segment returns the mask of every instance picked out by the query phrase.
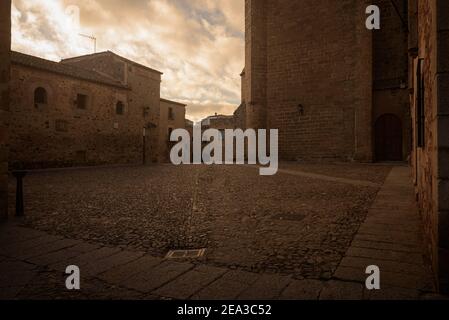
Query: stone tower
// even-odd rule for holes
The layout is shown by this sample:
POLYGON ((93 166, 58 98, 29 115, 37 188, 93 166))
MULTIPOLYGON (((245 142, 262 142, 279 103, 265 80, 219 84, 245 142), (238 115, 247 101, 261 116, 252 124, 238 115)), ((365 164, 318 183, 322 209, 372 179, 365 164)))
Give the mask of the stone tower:
MULTIPOLYGON (((407 90, 403 86, 407 81, 407 33, 402 28, 401 20, 389 1, 383 0, 374 1, 380 8, 384 16, 382 30, 370 31, 365 27, 366 9, 373 1, 359 0, 301 0, 297 1, 281 0, 246 0, 246 50, 245 77, 246 127, 279 129, 280 157, 286 160, 311 159, 331 159, 369 161, 376 160, 376 148, 375 131, 376 121, 385 113, 396 114, 404 124, 408 124, 403 108, 408 96, 407 90), (388 37, 393 31, 397 35, 390 41, 388 37), (387 110, 377 110, 377 104, 387 110), (400 71, 394 65, 399 61, 400 71)), ((396 156, 402 160, 407 156, 407 127, 396 129, 401 141, 396 141, 396 156)))
POLYGON ((7 118, 8 120, 9 98, 10 59, 11 26, 11 0, 0 1, 0 221, 6 219, 8 206, 7 204, 8 190, 8 177, 7 173, 8 169, 8 150, 7 145, 8 127, 7 118))

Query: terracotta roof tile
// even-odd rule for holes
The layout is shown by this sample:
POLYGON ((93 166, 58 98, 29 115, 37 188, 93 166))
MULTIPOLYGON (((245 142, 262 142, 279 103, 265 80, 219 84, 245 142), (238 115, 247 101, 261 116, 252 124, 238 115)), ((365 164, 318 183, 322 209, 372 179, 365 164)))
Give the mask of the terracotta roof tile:
POLYGON ((62 75, 79 79, 102 84, 127 89, 129 88, 122 83, 104 75, 96 72, 71 65, 59 63, 18 52, 12 51, 11 56, 11 61, 12 63, 59 74, 62 75))

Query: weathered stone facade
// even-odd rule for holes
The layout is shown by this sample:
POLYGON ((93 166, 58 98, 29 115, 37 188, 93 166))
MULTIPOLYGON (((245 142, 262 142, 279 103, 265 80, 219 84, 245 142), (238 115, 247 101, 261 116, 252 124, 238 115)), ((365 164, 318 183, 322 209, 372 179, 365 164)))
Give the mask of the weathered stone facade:
MULTIPOLYGON (((242 90, 246 107, 246 127, 279 129, 279 140, 280 156, 284 159, 338 159, 368 161, 377 160, 376 127, 386 114, 399 119, 400 128, 396 128, 398 159, 388 159, 391 155, 387 154, 383 160, 404 160, 409 153, 409 116, 407 106, 407 34, 391 2, 384 0, 374 1, 356 0, 330 1, 246 0, 246 62, 242 90), (382 30, 368 31, 365 26, 367 5, 378 4, 383 15, 382 30)), ((379 140, 386 141, 382 129, 377 129, 380 134, 379 140)), ((406 11, 402 2, 398 10, 406 11)))
POLYGON ((129 96, 129 106, 132 113, 140 116, 143 122, 140 132, 144 126, 146 130, 147 143, 145 147, 148 161, 153 162, 157 162, 159 157, 159 144, 162 142, 160 136, 160 129, 158 125, 160 117, 160 86, 162 73, 158 71, 136 63, 108 51, 106 52, 63 60, 62 63, 74 65, 105 74, 131 88, 129 96))
POLYGON ((160 154, 160 162, 168 162, 171 148, 174 144, 170 140, 170 135, 173 130, 178 129, 186 129, 186 121, 185 117, 186 113, 186 105, 176 102, 165 99, 161 99, 160 102, 160 137, 161 139, 159 156, 160 154))
POLYGON ((202 128, 203 131, 209 129, 216 129, 222 131, 226 130, 227 129, 234 129, 235 125, 234 118, 233 116, 221 115, 216 114, 213 116, 207 117, 206 119, 202 120, 201 124, 202 128))
POLYGON ((243 130, 246 130, 246 118, 247 120, 246 111, 246 106, 247 88, 246 73, 245 69, 244 69, 241 74, 241 102, 240 106, 236 109, 233 115, 234 117, 234 122, 235 128, 239 128, 243 130))
MULTIPOLYGON (((406 1, 396 1, 397 12, 390 0, 378 0, 371 3, 378 5, 381 10, 381 30, 373 32, 373 87, 372 118, 373 138, 372 142, 374 155, 373 160, 377 161, 392 160, 407 160, 410 154, 411 146, 411 124, 408 85, 408 68, 407 7, 406 1), (394 145, 398 152, 386 150, 391 155, 383 153, 384 146, 381 141, 383 137, 382 131, 391 129, 385 127, 385 121, 397 121, 399 126, 397 136, 399 141, 394 145)), ((385 136, 387 140, 395 140, 396 136, 385 136)))
POLYGON ((449 130, 449 2, 445 0, 409 0, 410 36, 409 42, 410 50, 410 84, 412 88, 410 96, 412 111, 414 137, 412 161, 417 194, 425 224, 427 244, 430 257, 441 292, 449 293, 449 130))
POLYGON ((185 124, 185 128, 189 133, 190 137, 193 137, 193 131, 195 124, 193 121, 186 119, 185 124))
POLYGON ((8 143, 9 109, 9 89, 10 67, 10 54, 11 32, 11 0, 5 0, 0 2, 0 221, 7 218, 8 204, 7 205, 8 193, 8 143))
MULTIPOLYGON (((15 124, 11 131, 11 168, 42 168, 68 166, 119 164, 140 164, 161 161, 162 145, 166 146, 167 141, 160 135, 166 124, 161 118, 160 86, 162 73, 133 62, 111 52, 107 52, 64 60, 58 63, 14 52, 12 56, 12 78, 11 115, 15 124)), ((184 124, 185 107, 180 120, 184 124)))

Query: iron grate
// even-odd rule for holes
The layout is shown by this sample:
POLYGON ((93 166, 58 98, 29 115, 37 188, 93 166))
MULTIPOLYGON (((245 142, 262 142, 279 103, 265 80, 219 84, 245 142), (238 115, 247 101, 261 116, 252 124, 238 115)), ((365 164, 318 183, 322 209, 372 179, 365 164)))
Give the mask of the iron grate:
POLYGON ((201 258, 205 255, 206 249, 195 249, 193 250, 170 250, 166 256, 165 258, 168 259, 197 259, 201 258))

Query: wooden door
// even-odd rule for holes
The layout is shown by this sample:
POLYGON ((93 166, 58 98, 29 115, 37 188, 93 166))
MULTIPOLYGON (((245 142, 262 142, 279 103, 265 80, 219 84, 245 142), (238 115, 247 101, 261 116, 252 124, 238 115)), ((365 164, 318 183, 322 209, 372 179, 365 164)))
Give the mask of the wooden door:
POLYGON ((402 123, 400 119, 395 115, 391 114, 385 114, 378 119, 375 126, 376 152, 376 161, 402 161, 403 159, 402 153, 403 145, 402 123))

